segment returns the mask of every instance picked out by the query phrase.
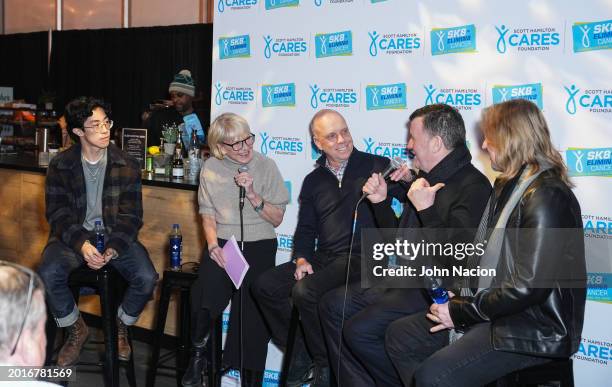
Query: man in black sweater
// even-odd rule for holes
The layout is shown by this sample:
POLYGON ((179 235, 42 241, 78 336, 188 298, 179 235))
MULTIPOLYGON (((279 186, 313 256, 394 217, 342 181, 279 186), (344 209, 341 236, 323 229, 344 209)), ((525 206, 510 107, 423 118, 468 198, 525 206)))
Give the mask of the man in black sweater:
MULTIPOLYGON (((409 189, 407 202, 399 222, 390 208, 390 200, 387 196, 387 185, 380 174, 373 174, 363 188, 372 204, 378 228, 393 228, 406 229, 422 228, 455 229, 461 235, 452 235, 453 240, 460 239, 471 242, 491 192, 491 186, 487 178, 471 164, 471 156, 465 144, 465 127, 462 117, 456 109, 444 104, 437 104, 423 107, 413 112, 407 124, 409 131, 407 148, 415 155, 413 165, 419 171, 409 189)), ((401 386, 401 382, 385 351, 384 345, 386 329, 391 322, 407 315, 427 309, 431 302, 426 292, 421 289, 405 289, 376 286, 363 290, 359 282, 349 287, 344 308, 345 287, 328 292, 320 304, 321 321, 330 353, 330 362, 340 386, 401 386), (343 327, 343 351, 339 354, 343 309, 345 321, 343 327)))
MULTIPOLYGON (((372 174, 383 171, 390 161, 386 158, 365 153, 354 148, 352 138, 346 122, 340 113, 326 109, 316 113, 311 121, 309 129, 314 143, 324 154, 317 161, 317 167, 304 178, 299 198, 300 205, 297 227, 294 236, 293 260, 264 273, 252 287, 253 291, 271 331, 273 341, 282 348, 286 346, 291 310, 290 297, 299 310, 306 344, 315 365, 312 386, 328 386, 330 375, 329 363, 318 314, 318 302, 325 293, 343 284, 345 280, 348 254, 351 249, 351 240, 355 207, 362 194, 362 186, 372 174)), ((363 203, 359 209, 352 249, 351 280, 359 279, 360 229, 376 227, 372 211, 368 203, 363 203)), ((309 363, 305 357, 305 349, 301 337, 297 339, 293 366, 288 378, 288 385, 301 386, 306 379, 309 363)), ((405 190, 395 184, 392 194, 399 197, 406 195, 405 190)))

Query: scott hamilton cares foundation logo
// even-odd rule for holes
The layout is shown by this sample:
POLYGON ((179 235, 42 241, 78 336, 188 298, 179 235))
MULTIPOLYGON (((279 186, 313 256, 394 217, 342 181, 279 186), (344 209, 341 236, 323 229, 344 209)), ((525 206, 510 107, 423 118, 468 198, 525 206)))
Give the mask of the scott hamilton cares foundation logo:
POLYGON ((495 26, 498 36, 496 47, 498 53, 505 54, 509 47, 519 51, 548 51, 553 47, 560 45, 560 34, 555 27, 526 27, 510 28, 503 24, 499 26, 495 26))

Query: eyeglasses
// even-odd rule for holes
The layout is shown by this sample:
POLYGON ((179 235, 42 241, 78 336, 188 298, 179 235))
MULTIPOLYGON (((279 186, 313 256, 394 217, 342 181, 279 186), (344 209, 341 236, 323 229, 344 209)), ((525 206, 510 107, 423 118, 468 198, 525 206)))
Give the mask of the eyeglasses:
POLYGON ((330 143, 337 143, 338 141, 339 136, 341 135, 343 139, 346 139, 351 137, 350 132, 348 128, 344 128, 337 132, 333 132, 327 135, 322 137, 325 140, 330 143))
POLYGON ((255 138, 255 134, 251 134, 246 138, 230 144, 223 142, 223 144, 230 147, 235 151, 239 151, 243 148, 245 144, 248 146, 252 146, 254 143, 255 138))
POLYGON ((113 126, 114 122, 112 120, 106 119, 104 121, 100 121, 97 125, 86 127, 83 128, 89 129, 93 129, 97 133, 101 133, 105 130, 110 130, 113 126))
POLYGON ((0 266, 9 266, 29 276, 28 293, 24 316, 20 325, 16 340, 11 351, 10 355, 13 356, 15 352, 27 320, 28 315, 31 307, 33 291, 34 291, 34 283, 35 275, 33 271, 27 268, 17 264, 11 262, 5 261, 0 261, 0 266))

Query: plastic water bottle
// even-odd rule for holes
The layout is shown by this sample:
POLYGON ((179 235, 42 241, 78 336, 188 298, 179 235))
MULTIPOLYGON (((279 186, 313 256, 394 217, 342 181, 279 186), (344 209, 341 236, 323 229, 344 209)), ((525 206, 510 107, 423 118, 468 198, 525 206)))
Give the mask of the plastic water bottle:
POLYGON ((179 271, 181 266, 182 244, 182 235, 180 229, 179 224, 173 224, 172 229, 170 236, 170 264, 171 270, 179 271))
POLYGON ((437 304, 443 304, 449 301, 448 292, 445 288, 441 286, 441 279, 425 276, 424 280, 425 282, 425 286, 431 297, 433 301, 437 304))
POLYGON ((105 235, 105 231, 103 226, 101 220, 96 220, 94 224, 95 240, 95 246, 100 253, 103 253, 105 249, 105 241, 104 239, 105 235))

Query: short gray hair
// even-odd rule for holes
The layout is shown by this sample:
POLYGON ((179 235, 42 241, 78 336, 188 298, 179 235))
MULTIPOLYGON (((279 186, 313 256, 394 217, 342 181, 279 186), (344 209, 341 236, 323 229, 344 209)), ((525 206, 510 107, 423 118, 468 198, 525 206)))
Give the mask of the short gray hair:
MULTIPOLYGON (((0 319, 0 362, 8 357, 15 344, 26 310, 30 278, 25 271, 20 270, 16 264, 10 263, 3 264, 4 262, 0 261, 0 312, 2 315, 0 319)), ((32 272, 34 284, 30 308, 22 331, 33 330, 40 321, 45 318, 46 309, 44 301, 44 287, 40 278, 36 273, 32 272), (42 293, 43 297, 35 297, 37 292, 42 293)))
POLYGON ((347 122, 346 121, 342 115, 338 111, 331 109, 322 109, 318 111, 317 111, 312 118, 309 124, 309 132, 312 140, 313 138, 314 140, 314 126, 316 121, 320 118, 328 114, 335 114, 342 118, 345 122, 347 122))
POLYGON ((423 117, 423 125, 426 132, 431 136, 440 136, 444 145, 448 150, 452 150, 460 145, 465 144, 466 138, 466 134, 465 125, 462 117, 458 110, 451 106, 446 104, 435 104, 422 107, 414 111, 410 116, 408 124, 408 128, 411 121, 419 117, 423 117))

